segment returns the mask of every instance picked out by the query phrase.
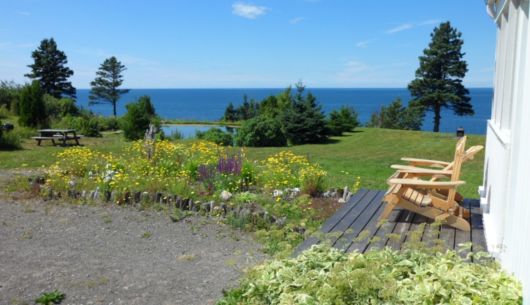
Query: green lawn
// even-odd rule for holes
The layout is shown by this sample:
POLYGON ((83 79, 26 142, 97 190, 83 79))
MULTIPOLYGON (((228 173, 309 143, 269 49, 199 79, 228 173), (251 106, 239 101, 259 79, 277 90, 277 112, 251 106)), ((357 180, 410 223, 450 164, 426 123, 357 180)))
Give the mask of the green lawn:
MULTIPOLYGON (((456 140, 452 134, 437 134, 429 132, 403 131, 380 129, 360 128, 357 132, 341 137, 334 137, 330 144, 302 145, 288 148, 296 153, 305 155, 328 171, 330 185, 340 187, 353 185, 356 176, 361 176, 361 186, 367 188, 386 189, 385 181, 393 171, 389 165, 399 163, 401 157, 417 157, 450 161, 453 159, 454 147, 456 140)), ((31 140, 26 140, 23 145, 24 150, 0 152, 0 168, 35 167, 47 166, 55 161, 54 153, 65 148, 59 147, 53 147, 49 142, 39 147, 31 140)), ((484 152, 480 152, 475 159, 464 164, 462 178, 468 183, 459 189, 464 196, 471 198, 477 198, 477 187, 482 184, 482 175, 484 152)), ((119 151, 124 142, 120 134, 106 134, 101 138, 83 138, 82 142, 85 146, 102 151, 119 151)), ((248 148, 247 155, 252 159, 259 159, 286 148, 248 148)), ((468 147, 472 145, 484 144, 485 136, 470 135, 468 139, 468 147)))

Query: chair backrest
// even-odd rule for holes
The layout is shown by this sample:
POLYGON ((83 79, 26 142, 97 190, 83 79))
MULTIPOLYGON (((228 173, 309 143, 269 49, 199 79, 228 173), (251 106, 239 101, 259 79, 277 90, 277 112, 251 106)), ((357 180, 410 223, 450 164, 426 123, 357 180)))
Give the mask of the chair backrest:
POLYGON ((485 147, 481 145, 475 145, 477 146, 473 146, 466 150, 463 162, 470 160, 473 160, 475 155, 479 152, 485 147))
MULTIPOLYGON (((460 177, 461 167, 464 161, 465 157, 465 146, 467 138, 464 136, 457 141, 454 158, 452 168, 451 181, 458 181, 460 177)), ((456 193, 456 187, 449 190, 447 198, 449 201, 453 201, 455 197, 456 193)))
MULTIPOLYGON (((469 159, 472 159, 473 157, 480 149, 477 151, 473 148, 476 146, 470 148, 470 149, 464 153, 464 151, 467 138, 466 135, 458 140, 455 150, 454 160, 447 165, 442 170, 448 171, 449 170, 453 170, 455 165, 455 162, 459 156, 461 156, 463 152, 464 156, 468 156, 469 153, 469 159)), ((434 177, 430 179, 430 181, 434 181, 438 180, 438 176, 434 176, 434 177)), ((461 160, 463 161, 468 160, 464 157, 465 160, 461 160)), ((454 171, 453 174, 454 176, 454 171)))

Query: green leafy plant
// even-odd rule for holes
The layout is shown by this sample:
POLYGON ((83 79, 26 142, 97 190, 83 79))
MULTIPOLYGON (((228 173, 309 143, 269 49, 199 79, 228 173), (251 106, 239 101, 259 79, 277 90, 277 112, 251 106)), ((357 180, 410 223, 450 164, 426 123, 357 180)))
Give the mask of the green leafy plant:
POLYGON ((44 93, 38 81, 33 81, 32 83, 27 85, 23 87, 20 93, 19 106, 19 124, 23 126, 34 127, 45 127, 48 123, 43 95, 44 93))
POLYGON ((200 139, 216 143, 216 144, 226 146, 231 146, 233 143, 232 135, 228 134, 230 133, 225 132, 219 128, 211 128, 206 131, 202 132, 198 130, 196 132, 196 136, 199 140, 200 139))
POLYGON ((276 118, 274 118, 264 115, 261 115, 245 121, 242 126, 238 130, 236 136, 236 145, 241 146, 263 147, 266 146, 285 146, 287 143, 287 139, 283 130, 281 121, 276 118))
POLYGON ((44 305, 59 304, 64 300, 65 296, 65 294, 57 290, 55 290, 51 292, 42 293, 35 301, 36 303, 44 305))
POLYGON ((454 251, 433 253, 426 251, 409 249, 401 251, 395 251, 388 248, 363 254, 356 252, 347 254, 335 249, 320 245, 306 251, 297 257, 269 261, 252 269, 238 287, 225 293, 218 305, 236 304, 240 305, 251 304, 433 304, 522 304, 522 291, 520 283, 502 271, 499 266, 490 259, 480 259, 481 254, 474 258, 477 263, 471 263, 463 259, 454 251))
POLYGON ((351 107, 342 106, 339 110, 334 110, 329 114, 329 118, 327 123, 330 134, 336 136, 341 136, 345 132, 351 132, 359 126, 358 113, 351 107))
POLYGON ((135 140, 143 138, 145 131, 149 128, 149 124, 154 123, 158 127, 160 126, 160 122, 156 117, 154 106, 152 105, 150 97, 146 96, 141 96, 137 102, 126 104, 127 112, 121 119, 121 128, 123 129, 123 133, 126 139, 131 140, 135 140))

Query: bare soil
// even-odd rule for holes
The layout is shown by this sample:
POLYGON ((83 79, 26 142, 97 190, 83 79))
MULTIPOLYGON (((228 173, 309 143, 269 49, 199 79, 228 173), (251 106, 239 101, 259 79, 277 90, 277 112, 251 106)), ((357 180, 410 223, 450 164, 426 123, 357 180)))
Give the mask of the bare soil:
MULTIPOLYGON (((195 216, 173 223, 165 212, 143 211, 129 207, 76 205, 71 203, 47 202, 40 199, 2 193, 0 197, 0 304, 34 304, 34 300, 42 293, 57 289, 67 295, 62 304, 174 304, 199 305, 214 304, 221 295, 223 289, 236 285, 245 268, 256 264, 264 259, 258 245, 249 235, 218 223, 218 219, 195 216)), ((0 189, 4 189, 3 184, 13 173, 0 172, 0 189)))

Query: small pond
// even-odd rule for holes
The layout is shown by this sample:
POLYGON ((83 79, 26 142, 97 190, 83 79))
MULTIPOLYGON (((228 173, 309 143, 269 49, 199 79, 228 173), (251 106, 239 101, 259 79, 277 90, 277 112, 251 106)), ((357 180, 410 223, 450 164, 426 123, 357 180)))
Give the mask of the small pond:
POLYGON ((206 131, 211 128, 219 128, 226 132, 233 133, 235 128, 226 126, 214 125, 185 125, 169 124, 167 125, 162 125, 161 128, 165 134, 165 135, 169 137, 176 132, 179 132, 183 138, 194 138, 198 130, 202 132, 206 131))

